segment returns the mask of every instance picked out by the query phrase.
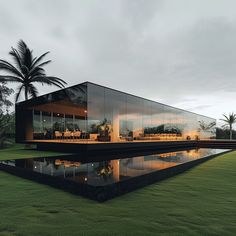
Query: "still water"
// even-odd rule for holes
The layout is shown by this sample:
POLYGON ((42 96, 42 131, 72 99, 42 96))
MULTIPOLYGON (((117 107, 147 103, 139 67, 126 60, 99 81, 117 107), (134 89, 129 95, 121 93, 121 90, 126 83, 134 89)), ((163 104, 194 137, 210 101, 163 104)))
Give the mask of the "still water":
POLYGON ((119 159, 119 157, 108 160, 97 162, 88 162, 88 163, 77 161, 75 157, 73 160, 69 159, 63 159, 63 157, 53 158, 43 158, 25 159, 6 161, 2 161, 0 163, 32 170, 32 171, 42 173, 40 174, 54 176, 60 178, 65 178, 80 183, 95 186, 103 186, 115 183, 139 176, 145 175, 149 173, 165 169, 201 158, 216 154, 222 153, 226 151, 221 149, 208 149, 202 148, 200 149, 195 149, 183 151, 168 152, 160 154, 143 155, 119 159))

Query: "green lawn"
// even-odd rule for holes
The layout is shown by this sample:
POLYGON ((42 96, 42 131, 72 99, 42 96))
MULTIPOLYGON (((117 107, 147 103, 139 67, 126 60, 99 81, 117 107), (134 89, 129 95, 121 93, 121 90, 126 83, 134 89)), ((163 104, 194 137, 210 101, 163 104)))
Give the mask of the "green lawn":
POLYGON ((19 159, 25 158, 44 157, 58 156, 65 155, 65 154, 58 152, 44 151, 40 151, 36 150, 35 146, 33 145, 29 148, 30 147, 26 148, 25 145, 19 144, 15 144, 11 146, 11 147, 3 149, 0 149, 0 160, 19 159))
POLYGON ((236 152, 232 152, 218 157, 196 167, 182 174, 103 203, 98 203, 43 185, 26 180, 1 172, 0 173, 0 235, 38 235, 42 236, 51 235, 138 235, 225 235, 236 235, 236 152))

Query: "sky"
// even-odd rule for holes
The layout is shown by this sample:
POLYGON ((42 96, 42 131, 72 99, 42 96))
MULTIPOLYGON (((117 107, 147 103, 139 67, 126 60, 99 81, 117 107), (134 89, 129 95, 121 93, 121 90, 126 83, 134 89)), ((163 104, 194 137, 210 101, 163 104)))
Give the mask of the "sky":
MULTIPOLYGON (((230 0, 110 0, 37 0, 0 0, 0 58, 11 61, 8 53, 12 46, 16 47, 18 41, 22 38, 33 51, 34 55, 38 56, 45 52, 50 51, 48 58, 54 61, 46 67, 47 74, 63 78, 70 86, 86 81, 90 81, 136 95, 215 118, 222 118, 222 113, 236 112, 235 100, 236 78, 236 1, 230 0)), ((47 93, 58 89, 39 85, 40 94, 47 93)))

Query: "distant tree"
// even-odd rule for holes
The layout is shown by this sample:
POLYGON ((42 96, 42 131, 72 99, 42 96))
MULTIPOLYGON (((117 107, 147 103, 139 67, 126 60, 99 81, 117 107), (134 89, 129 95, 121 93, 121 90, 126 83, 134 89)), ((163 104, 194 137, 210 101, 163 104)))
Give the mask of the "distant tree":
POLYGON ((8 145, 12 144, 12 142, 8 135, 7 135, 9 131, 9 130, 12 126, 13 122, 12 120, 12 116, 8 114, 6 114, 0 113, 0 149, 8 145))
POLYGON ((182 129, 177 127, 178 126, 170 125, 166 125, 166 126, 164 124, 154 127, 145 127, 144 130, 144 134, 160 134, 164 133, 175 134, 182 134, 182 129))
POLYGON ((5 86, 5 83, 0 83, 0 148, 2 148, 6 145, 10 144, 12 142, 11 141, 8 136, 9 132, 13 134, 15 129, 14 126, 14 114, 9 114, 9 107, 13 105, 11 101, 8 98, 14 91, 5 86))
POLYGON ((229 128, 230 134, 230 141, 232 138, 233 124, 236 123, 236 114, 232 112, 233 113, 229 113, 228 117, 225 113, 224 115, 223 113, 224 119, 219 119, 224 122, 226 123, 221 127, 225 128, 229 128))
POLYGON ((43 67, 51 62, 52 60, 42 61, 49 52, 47 52, 38 57, 33 57, 33 51, 29 49, 25 42, 23 40, 19 40, 17 49, 12 47, 11 51, 9 53, 12 57, 14 61, 14 65, 4 60, 0 60, 0 70, 1 70, 7 73, 4 75, 0 75, 0 82, 12 82, 20 84, 17 90, 15 101, 17 102, 21 93, 24 91, 25 100, 28 100, 29 97, 35 97, 38 95, 38 91, 34 84, 39 83, 49 85, 53 85, 57 87, 62 88, 66 85, 65 81, 59 78, 52 76, 47 76, 43 67))
POLYGON ((4 85, 7 83, 2 82, 4 83, 0 83, 0 113, 4 113, 2 112, 6 111, 8 112, 9 107, 13 105, 11 101, 10 101, 8 97, 15 91, 12 89, 10 89, 4 85))
MULTIPOLYGON (((225 128, 227 129, 218 127, 216 129, 216 139, 228 139, 228 138, 230 134, 230 133, 229 129, 225 128)), ((232 130, 232 139, 236 139, 236 131, 234 130, 232 130)))

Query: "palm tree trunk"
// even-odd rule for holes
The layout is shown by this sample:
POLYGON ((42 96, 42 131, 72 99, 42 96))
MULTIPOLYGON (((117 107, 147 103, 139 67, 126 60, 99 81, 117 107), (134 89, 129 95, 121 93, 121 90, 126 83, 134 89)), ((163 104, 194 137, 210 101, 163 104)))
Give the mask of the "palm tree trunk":
POLYGON ((25 89, 25 100, 28 100, 28 90, 26 86, 25 89))
POLYGON ((230 140, 232 140, 232 125, 230 125, 230 140))

